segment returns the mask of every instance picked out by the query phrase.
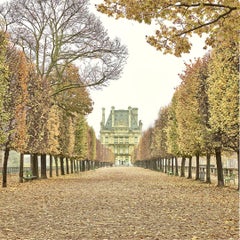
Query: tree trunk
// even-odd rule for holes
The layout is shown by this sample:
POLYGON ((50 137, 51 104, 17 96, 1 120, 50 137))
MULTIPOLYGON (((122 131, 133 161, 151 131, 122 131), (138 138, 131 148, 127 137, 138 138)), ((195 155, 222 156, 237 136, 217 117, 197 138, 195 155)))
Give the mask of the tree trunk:
POLYGON ((41 177, 42 179, 46 179, 47 178, 47 174, 46 159, 46 154, 41 154, 41 177))
POLYGON ((210 170, 210 165, 211 155, 208 151, 206 156, 207 158, 206 173, 206 183, 211 183, 211 178, 210 173, 211 175, 210 170))
POLYGON ((2 172, 2 186, 3 188, 7 187, 7 170, 8 160, 9 156, 10 148, 6 147, 5 150, 4 154, 4 158, 2 172))
POLYGON ((238 150, 237 153, 238 167, 238 191, 240 191, 240 150, 238 150))
POLYGON ((33 176, 37 176, 37 178, 39 178, 38 163, 38 156, 35 152, 35 154, 31 154, 31 171, 33 176))
POLYGON ((61 175, 65 175, 64 168, 64 157, 61 156, 60 159, 60 165, 61 175))
POLYGON ((56 156, 54 156, 55 161, 56 175, 57 176, 59 176, 58 161, 58 157, 56 156))
POLYGON ((164 159, 164 172, 167 173, 167 167, 168 169, 167 160, 165 157, 164 159))
POLYGON ((81 171, 83 171, 84 173, 85 169, 85 161, 83 159, 81 162, 81 171))
POLYGON ((24 154, 22 153, 20 153, 20 159, 19 174, 19 183, 23 183, 23 175, 24 161, 24 154))
POLYGON ((172 157, 171 162, 171 172, 174 173, 174 157, 172 157))
POLYGON ((74 172, 74 162, 75 160, 74 159, 70 159, 70 164, 71 174, 75 173, 74 172))
POLYGON ((175 176, 178 176, 179 175, 178 168, 178 160, 176 156, 175 159, 175 176))
POLYGON ((199 175, 200 171, 199 173, 199 166, 200 168, 199 164, 200 166, 199 162, 200 156, 198 152, 196 155, 196 173, 195 180, 199 180, 200 179, 199 175))
POLYGON ((189 159, 188 173, 188 177, 186 178, 191 179, 192 179, 192 156, 190 156, 189 159))
POLYGON ((181 173, 180 177, 185 177, 185 166, 186 158, 184 157, 182 157, 181 166, 181 173))
POLYGON ((79 172, 80 171, 79 168, 80 168, 79 165, 79 160, 74 160, 74 172, 79 172))
POLYGON ((65 162, 66 160, 66 174, 69 174, 69 160, 66 156, 65 162))
POLYGON ((167 166, 167 172, 170 172, 171 167, 170 164, 171 162, 170 157, 167 161, 168 168, 167 166))
POLYGON ((163 172, 163 162, 161 157, 159 161, 160 161, 160 171, 163 172))
POLYGON ((53 166, 52 161, 53 163, 52 159, 52 155, 50 155, 50 160, 49 161, 50 167, 49 172, 49 176, 52 177, 52 164, 53 166))
POLYGON ((218 185, 216 185, 220 187, 224 186, 223 168, 222 167, 221 151, 221 147, 216 147, 215 149, 216 161, 217 169, 218 185))

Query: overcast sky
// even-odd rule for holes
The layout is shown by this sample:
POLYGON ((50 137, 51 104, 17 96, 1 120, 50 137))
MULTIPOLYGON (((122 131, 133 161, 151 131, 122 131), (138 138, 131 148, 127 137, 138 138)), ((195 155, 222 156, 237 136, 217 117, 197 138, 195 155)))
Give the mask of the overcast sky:
MULTIPOLYGON (((188 62, 196 57, 202 57, 204 53, 203 49, 204 43, 197 38, 193 40, 193 47, 191 54, 187 54, 180 58, 170 55, 164 55, 148 44, 145 40, 145 36, 152 32, 152 27, 127 20, 115 20, 99 13, 97 13, 111 37, 116 37, 120 38, 122 43, 128 46, 129 56, 122 75, 120 79, 116 81, 112 81, 109 86, 97 91, 95 90, 90 92, 94 103, 94 111, 87 117, 89 125, 94 128, 97 136, 99 136, 102 108, 106 108, 106 119, 110 112, 111 106, 115 106, 115 109, 127 109, 129 106, 138 108, 139 118, 143 123, 143 131, 152 125, 157 118, 158 114, 160 108, 170 103, 175 88, 180 82, 178 75, 184 70, 184 62, 188 62)), ((102 1, 96 0, 90 0, 93 4, 102 1)))

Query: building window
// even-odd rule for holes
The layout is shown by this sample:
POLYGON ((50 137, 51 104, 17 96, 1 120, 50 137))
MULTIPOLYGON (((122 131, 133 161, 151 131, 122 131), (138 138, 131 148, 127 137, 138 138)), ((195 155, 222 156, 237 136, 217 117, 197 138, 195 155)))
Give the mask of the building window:
POLYGON ((135 141, 134 139, 136 145, 138 142, 138 137, 135 137, 135 141))
POLYGON ((118 142, 118 137, 114 137, 114 144, 117 144, 118 142))
POLYGON ((108 136, 106 136, 105 139, 105 143, 108 144, 109 143, 108 140, 108 136))
POLYGON ((119 139, 119 143, 123 143, 123 137, 120 137, 119 139))
POLYGON ((128 144, 129 142, 129 137, 125 137, 125 143, 128 144))

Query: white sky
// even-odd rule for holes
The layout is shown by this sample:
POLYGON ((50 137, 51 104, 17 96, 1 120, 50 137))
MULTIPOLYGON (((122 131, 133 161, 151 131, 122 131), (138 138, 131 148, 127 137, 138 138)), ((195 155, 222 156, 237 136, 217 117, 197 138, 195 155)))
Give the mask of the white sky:
MULTIPOLYGON (((91 97, 94 101, 93 112, 87 116, 89 125, 95 129, 96 136, 99 136, 101 118, 102 116, 102 108, 106 108, 106 120, 110 112, 111 106, 115 106, 115 109, 127 109, 129 106, 138 108, 139 118, 143 123, 143 131, 152 125, 158 116, 159 109, 164 106, 170 103, 175 88, 180 82, 178 75, 184 70, 184 62, 188 62, 196 57, 202 57, 204 53, 203 49, 204 43, 197 38, 193 40, 193 48, 190 54, 186 54, 181 59, 171 55, 164 55, 146 42, 145 36, 150 34, 153 29, 158 29, 152 27, 127 20, 115 20, 102 14, 97 13, 111 37, 117 37, 121 39, 121 43, 128 47, 129 55, 127 63, 120 79, 116 81, 112 81, 109 86, 99 90, 91 90, 91 97)), ((94 4, 101 2, 101 0, 90 0, 94 4)))

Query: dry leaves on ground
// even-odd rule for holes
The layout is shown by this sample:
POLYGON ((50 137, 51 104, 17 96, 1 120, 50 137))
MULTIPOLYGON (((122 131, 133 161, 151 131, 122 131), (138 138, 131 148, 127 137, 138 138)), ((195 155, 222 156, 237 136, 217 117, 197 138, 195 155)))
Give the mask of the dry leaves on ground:
POLYGON ((49 179, 30 182, 0 190, 0 210, 1 214, 0 233, 0 239, 45 240, 75 240, 112 240, 148 239, 155 240, 179 239, 183 240, 206 239, 216 240, 221 239, 228 239, 237 240, 239 236, 238 193, 235 189, 225 188, 218 188, 213 185, 204 184, 199 182, 178 177, 168 176, 162 173, 134 167, 120 167, 116 168, 104 168, 92 171, 49 179))

